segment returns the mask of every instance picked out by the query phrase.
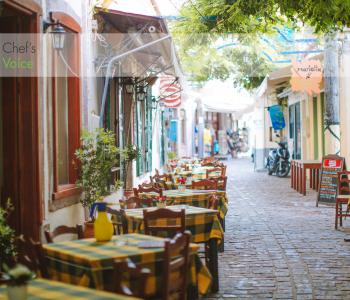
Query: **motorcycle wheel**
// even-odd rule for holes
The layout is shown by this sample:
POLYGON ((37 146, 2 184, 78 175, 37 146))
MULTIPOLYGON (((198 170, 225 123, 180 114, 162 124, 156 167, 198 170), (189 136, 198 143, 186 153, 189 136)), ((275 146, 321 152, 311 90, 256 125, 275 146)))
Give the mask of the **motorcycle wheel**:
POLYGON ((266 166, 268 170, 268 175, 272 175, 273 174, 272 165, 269 158, 267 158, 266 166))
POLYGON ((278 167, 276 171, 276 175, 281 178, 286 177, 287 177, 290 171, 290 162, 288 161, 289 162, 283 161, 281 161, 279 166, 278 167))

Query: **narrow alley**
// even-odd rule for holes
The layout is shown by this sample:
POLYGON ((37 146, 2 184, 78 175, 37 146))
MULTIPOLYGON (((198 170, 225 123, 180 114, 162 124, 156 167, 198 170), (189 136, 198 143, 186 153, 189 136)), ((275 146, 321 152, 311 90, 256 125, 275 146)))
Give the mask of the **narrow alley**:
POLYGON ((318 208, 315 207, 316 193, 309 190, 306 197, 300 195, 290 188, 290 180, 269 176, 264 172, 254 172, 252 163, 247 160, 232 160, 227 163, 229 175, 228 189, 230 209, 226 218, 225 252, 220 254, 220 294, 208 296, 209 299, 229 299, 233 298, 270 299, 350 299, 350 258, 348 254, 350 244, 343 241, 347 235, 343 232, 334 230, 334 206, 329 207, 322 205, 318 208))

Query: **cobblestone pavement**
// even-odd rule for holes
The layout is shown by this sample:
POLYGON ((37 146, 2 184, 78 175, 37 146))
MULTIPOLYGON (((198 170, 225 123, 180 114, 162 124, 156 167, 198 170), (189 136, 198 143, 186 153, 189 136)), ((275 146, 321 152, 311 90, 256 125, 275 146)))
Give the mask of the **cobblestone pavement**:
MULTIPOLYGON (((282 179, 259 172, 254 172, 252 163, 247 160, 228 161, 228 189, 230 209, 226 219, 225 252, 220 254, 219 259, 220 293, 213 295, 209 295, 206 299, 346 299, 350 299, 350 244, 343 240, 349 233, 334 230, 334 207, 325 206, 315 207, 316 192, 308 191, 306 196, 301 196, 290 188, 290 178, 282 179)), ((350 227, 350 220, 345 220, 344 225, 350 227)))

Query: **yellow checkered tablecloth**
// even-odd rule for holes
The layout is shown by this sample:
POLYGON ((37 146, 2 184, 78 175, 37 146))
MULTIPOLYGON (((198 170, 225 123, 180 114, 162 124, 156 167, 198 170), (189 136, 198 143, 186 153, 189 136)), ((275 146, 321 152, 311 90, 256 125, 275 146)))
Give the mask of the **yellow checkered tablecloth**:
MULTIPOLYGON (((102 243, 96 242, 95 239, 86 239, 47 244, 44 245, 50 277, 56 280, 76 285, 93 287, 100 290, 106 289, 113 284, 111 280, 112 265, 114 260, 119 259, 129 259, 136 264, 151 270, 151 275, 147 283, 147 287, 146 294, 153 295, 161 290, 162 280, 162 266, 163 248, 142 248, 138 247, 139 242, 161 240, 161 238, 137 234, 125 234, 127 235, 114 236, 111 241, 102 243)), ((211 276, 207 268, 203 264, 197 254, 198 246, 191 243, 192 252, 189 284, 193 287, 198 288, 199 293, 204 294, 208 291, 212 280, 211 276)))
MULTIPOLYGON (((38 278, 38 279, 33 280, 28 283, 28 299, 33 300, 60 300, 64 299, 71 300, 83 300, 81 299, 90 300, 136 300, 140 298, 129 297, 122 295, 89 289, 84 287, 79 287, 51 280, 47 280, 38 278)), ((0 289, 0 300, 7 300, 6 291, 6 287, 2 286, 0 289)))
MULTIPOLYGON (((175 210, 180 210, 184 208, 186 211, 186 230, 190 231, 192 235, 192 242, 198 243, 202 243, 207 242, 211 239, 216 239, 220 241, 222 240, 224 233, 220 222, 217 216, 217 211, 208 209, 184 205, 175 205, 167 207, 167 208, 175 210)), ((143 216, 143 209, 129 209, 125 210, 128 223, 128 232, 137 232, 142 233, 144 229, 143 216)), ((174 225, 175 220, 169 219, 164 219, 160 220, 157 220, 157 223, 152 225, 164 226, 169 225, 167 226, 174 225)), ((149 210, 155 209, 157 208, 146 208, 149 210)))
MULTIPOLYGON (((182 192, 178 190, 167 190, 163 191, 163 194, 166 198, 167 205, 175 205, 182 204, 187 205, 204 208, 208 207, 208 201, 210 196, 214 194, 219 195, 218 210, 221 218, 224 219, 227 213, 228 209, 228 202, 227 195, 225 191, 208 190, 197 190, 187 189, 182 192)), ((142 198, 154 198, 158 195, 154 193, 141 193, 140 196, 142 198)))

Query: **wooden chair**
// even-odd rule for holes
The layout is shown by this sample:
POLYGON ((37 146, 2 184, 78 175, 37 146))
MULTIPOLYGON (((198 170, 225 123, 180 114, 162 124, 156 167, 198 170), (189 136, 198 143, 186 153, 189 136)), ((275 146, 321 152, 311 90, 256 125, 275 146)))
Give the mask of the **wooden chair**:
POLYGON ((335 229, 338 229, 338 224, 343 227, 343 223, 342 221, 343 217, 347 217, 350 216, 350 212, 347 210, 348 206, 348 202, 350 198, 350 171, 341 171, 343 172, 338 172, 338 185, 336 202, 335 211, 335 229), (347 206, 344 212, 343 211, 343 206, 347 206))
POLYGON ((17 262, 24 265, 37 274, 37 276, 48 279, 49 278, 48 271, 46 267, 47 265, 45 259, 44 251, 40 242, 35 242, 31 239, 27 239, 22 235, 17 238, 16 237, 17 252, 18 250, 17 262))
POLYGON ((150 176, 150 180, 156 188, 161 189, 165 189, 166 187, 166 183, 170 181, 172 182, 172 178, 171 174, 168 174, 158 175, 157 174, 153 176, 150 176))
POLYGON ((214 180, 217 182, 217 189, 222 191, 226 191, 227 185, 227 176, 220 176, 218 177, 213 177, 209 179, 214 180))
POLYGON ((208 179, 202 179, 204 180, 192 181, 192 189, 198 189, 213 190, 217 190, 218 188, 218 183, 216 180, 208 179))
POLYGON ((152 207, 153 205, 153 199, 151 198, 141 198, 133 196, 125 200, 119 200, 120 206, 123 209, 130 209, 137 208, 152 207))
POLYGON ((163 263, 163 274, 162 278, 163 282, 162 287, 162 299, 166 300, 173 299, 175 295, 178 295, 177 299, 184 300, 186 299, 188 276, 189 260, 189 256, 190 252, 189 247, 191 235, 187 230, 186 232, 177 234, 172 240, 166 240, 165 245, 163 263))
POLYGON ((120 206, 123 209, 128 209, 141 208, 142 199, 138 197, 133 196, 125 200, 119 200, 120 206))
POLYGON ((128 232, 128 224, 125 211, 122 207, 120 210, 111 209, 113 208, 110 207, 108 205, 106 210, 107 212, 108 213, 114 216, 114 218, 112 218, 112 221, 115 228, 115 233, 118 234, 127 234, 128 232))
POLYGON ((143 210, 144 224, 144 230, 146 235, 164 236, 164 233, 168 237, 173 237, 177 233, 183 233, 185 230, 185 208, 180 211, 175 211, 170 209, 164 208, 160 208, 155 210, 150 211, 146 210, 143 210), (174 225, 158 225, 153 223, 160 220, 165 221, 170 221, 174 223, 174 225))
POLYGON ((144 182, 138 186, 146 189, 152 188, 154 187, 154 183, 152 182, 144 182))
POLYGON ((55 238, 58 236, 66 234, 76 234, 78 239, 82 239, 84 237, 82 225, 76 225, 76 227, 69 227, 65 225, 62 225, 57 227, 51 232, 47 230, 44 232, 47 243, 53 243, 54 238, 55 238))
POLYGON ((147 298, 146 297, 146 286, 147 280, 151 273, 149 269, 145 268, 141 268, 137 266, 132 262, 129 259, 125 261, 121 261, 117 260, 113 262, 113 276, 114 292, 120 294, 136 297, 143 299, 147 298), (128 281, 132 283, 136 282, 136 284, 130 288, 124 284, 124 279, 126 276, 129 280, 128 281))
POLYGON ((134 195, 137 197, 139 197, 139 194, 142 193, 147 193, 154 192, 159 194, 159 196, 163 196, 163 190, 155 187, 145 188, 140 185, 139 186, 138 188, 134 188, 133 191, 134 189, 134 195))
POLYGON ((216 167, 212 169, 206 170, 206 178, 209 179, 213 177, 224 176, 225 176, 226 172, 226 166, 222 166, 224 167, 216 167))

